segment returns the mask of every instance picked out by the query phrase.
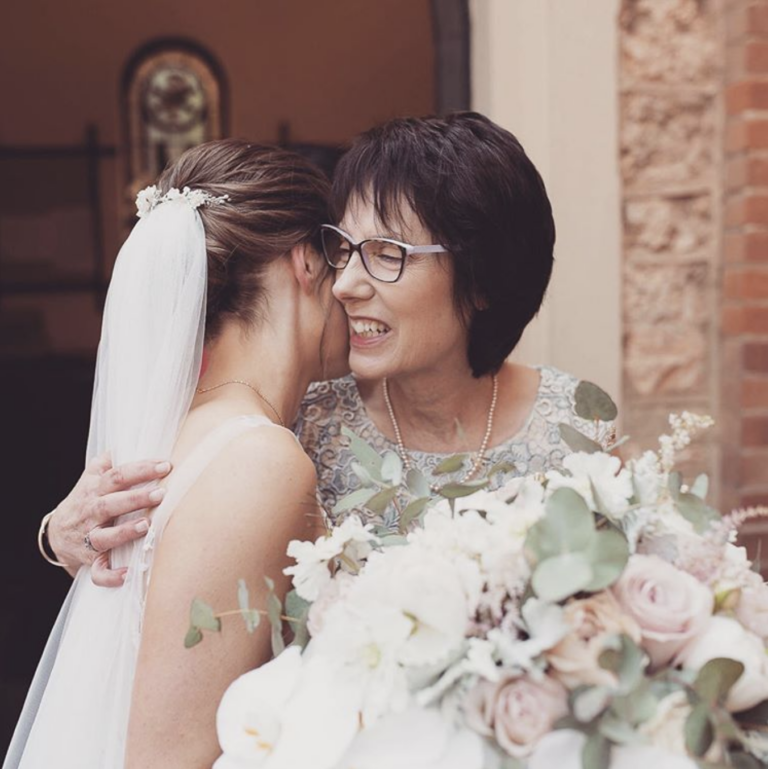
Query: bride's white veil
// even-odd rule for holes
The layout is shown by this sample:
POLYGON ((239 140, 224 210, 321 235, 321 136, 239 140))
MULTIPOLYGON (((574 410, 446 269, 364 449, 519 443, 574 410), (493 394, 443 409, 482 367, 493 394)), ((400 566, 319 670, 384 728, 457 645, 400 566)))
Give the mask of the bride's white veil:
MULTIPOLYGON (((87 459, 109 450, 115 464, 148 457, 168 458, 190 404, 200 372, 205 324, 206 270, 205 232, 197 206, 224 202, 198 190, 173 190, 163 197, 154 187, 139 195, 140 219, 118 255, 106 303, 97 362, 87 459)), ((126 733, 147 576, 151 563, 157 516, 146 540, 122 548, 113 554, 113 565, 128 565, 128 575, 123 588, 109 589, 93 586, 88 569, 81 569, 72 587, 69 612, 63 618, 63 635, 36 717, 33 704, 27 703, 34 719, 19 765, 25 769, 54 766, 117 769, 123 766, 126 733)))

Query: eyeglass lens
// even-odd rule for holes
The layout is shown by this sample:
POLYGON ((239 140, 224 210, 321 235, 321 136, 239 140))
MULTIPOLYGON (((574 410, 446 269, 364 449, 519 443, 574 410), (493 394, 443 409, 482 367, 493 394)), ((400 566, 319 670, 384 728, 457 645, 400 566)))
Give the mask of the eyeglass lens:
MULTIPOLYGON (((362 259, 366 268, 371 276, 379 280, 390 282, 396 281, 402 270, 404 258, 403 248, 386 240, 372 239, 364 242, 360 248, 362 259)), ((331 265, 338 269, 343 268, 349 262, 355 246, 345 237, 333 230, 322 229, 323 246, 326 258, 331 265)))

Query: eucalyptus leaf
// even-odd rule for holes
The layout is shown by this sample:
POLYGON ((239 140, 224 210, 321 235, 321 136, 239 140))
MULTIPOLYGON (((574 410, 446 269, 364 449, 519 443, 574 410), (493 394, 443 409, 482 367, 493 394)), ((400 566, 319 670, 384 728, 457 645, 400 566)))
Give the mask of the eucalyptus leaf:
POLYGON ((406 533, 411 525, 422 515, 430 501, 429 496, 416 499, 410 502, 403 511, 399 523, 399 529, 400 533, 406 533))
POLYGON ((626 745, 639 744, 642 742, 642 738, 638 733, 636 729, 626 722, 617 718, 610 713, 606 713, 600 720, 598 724, 598 729, 601 734, 613 743, 626 745))
POLYGON ((368 501, 377 493, 375 489, 367 488, 362 489, 358 489, 343 497, 335 504, 332 510, 333 514, 336 515, 358 508, 364 507, 368 501))
POLYGON ((559 430, 562 439, 573 452, 597 453, 604 451, 601 445, 578 430, 571 425, 566 423, 559 423, 559 430))
POLYGON ((436 475, 451 474, 457 472, 463 469, 467 458, 465 454, 461 454, 457 455, 451 456, 441 461, 431 472, 436 475))
POLYGON ((342 435, 349 439, 350 443, 349 448, 363 467, 368 471, 375 480, 381 481, 381 469, 383 460, 375 450, 364 440, 346 426, 342 426, 341 431, 342 435))
POLYGON ((369 471, 358 461, 353 461, 350 466, 352 471, 359 481, 364 487, 368 487, 375 486, 375 483, 369 471))
POLYGON ((255 609, 251 609, 249 610, 241 610, 241 615, 245 623, 246 629, 248 633, 253 633, 259 626, 261 622, 261 613, 255 609))
POLYGON ((308 617, 312 604, 299 596, 295 590, 291 590, 286 596, 285 603, 285 610, 286 616, 290 617, 289 624, 292 630, 294 636, 292 644, 299 646, 303 649, 309 641, 309 632, 307 628, 308 617))
POLYGON ((584 554, 578 553, 565 553, 547 558, 538 564, 532 576, 532 584, 537 596, 544 600, 556 603, 584 589, 594 577, 589 561, 584 554))
POLYGON ((669 472, 668 481, 668 489, 673 499, 677 499, 681 493, 682 483, 682 474, 678 471, 669 472))
POLYGON ((241 610, 248 610, 250 607, 250 597, 247 585, 244 579, 238 579, 238 588, 237 595, 238 605, 241 610))
POLYGON ((573 714, 578 721, 583 724, 588 724, 597 718, 606 708, 610 704, 611 696, 609 690, 604 687, 598 686, 592 686, 584 689, 576 694, 573 699, 573 714))
POLYGON ((252 633, 256 630, 260 623, 261 619, 260 613, 256 610, 250 608, 250 601, 249 592, 245 580, 241 579, 238 582, 238 605, 240 609, 241 615, 245 623, 247 632, 252 633))
POLYGON ((443 497, 449 499, 454 499, 469 496, 477 491, 487 487, 490 482, 486 479, 483 480, 469 481, 462 483, 448 483, 440 487, 439 494, 443 497))
POLYGON ((408 541, 406 537, 400 534, 388 533, 388 534, 380 536, 380 542, 382 547, 399 546, 407 545, 408 541))
POLYGON ((267 613, 271 628, 271 641, 273 656, 277 656, 285 649, 285 644, 283 639, 282 614, 282 605, 280 600, 274 591, 274 581, 268 577, 264 577, 268 588, 267 605, 267 613))
POLYGON ((645 669, 648 663, 648 659, 644 652, 629 636, 622 635, 615 638, 618 642, 618 648, 608 648, 599 656, 598 661, 601 666, 615 673, 618 679, 619 691, 623 694, 628 694, 635 690, 643 680, 645 669))
POLYGON ((497 473, 508 474, 516 470, 516 466, 513 462, 502 460, 491 466, 486 473, 487 477, 491 477, 497 473))
POLYGON ((624 435, 606 448, 606 453, 611 453, 615 451, 630 440, 630 435, 624 435))
POLYGON ((582 750, 582 765, 583 769, 610 769, 611 744, 600 732, 595 732, 589 735, 582 750))
POLYGON ((593 579, 585 589, 596 592, 612 585, 620 576, 623 572, 629 559, 629 548, 626 538, 620 533, 614 530, 602 530, 595 534, 586 550, 586 554, 592 567, 593 579))
POLYGON ((200 629, 192 625, 188 630, 184 640, 184 647, 188 649, 192 648, 198 644, 203 640, 203 635, 200 629))
POLYGON ((526 547, 540 560, 560 554, 588 550, 596 533, 593 515, 583 498, 571 489, 563 488, 555 491, 546 504, 546 514, 530 528, 526 541, 526 547))
POLYGON ((365 503, 365 507, 370 511, 376 514, 380 514, 384 512, 391 502, 396 498, 398 491, 398 487, 391 487, 389 488, 384 488, 373 496, 365 503))
POLYGON ((407 487, 412 494, 417 497, 429 497, 430 493, 430 487, 427 480, 421 471, 416 468, 411 468, 406 474, 406 483, 407 487))
POLYGON ((595 384, 588 381, 581 381, 576 388, 574 395, 576 414, 583 419, 590 421, 597 421, 609 422, 615 420, 618 414, 617 406, 609 395, 595 384))
POLYGON ((702 534, 706 532, 711 526, 721 518, 720 514, 715 510, 711 508, 698 496, 692 493, 679 493, 675 501, 676 506, 681 515, 692 524, 697 533, 702 534))
POLYGON ((212 608, 200 599, 196 598, 192 601, 190 616, 190 624, 202 630, 217 631, 221 630, 221 621, 216 617, 212 608))
POLYGON ((702 756, 708 751, 714 740, 715 734, 709 715, 709 706, 702 702, 693 707, 685 723, 684 730, 686 747, 695 756, 702 756))
POLYGON ((700 670, 694 683, 694 690, 705 702, 712 706, 723 701, 732 687, 744 673, 744 665, 740 662, 726 658, 715 658, 707 662, 700 670))
POLYGON ((382 481, 398 487, 402 483, 403 464, 401 459, 398 454, 392 451, 387 451, 384 455, 381 470, 382 481))
POLYGON ((611 710, 621 719, 631 724, 636 725, 646 721, 654 715, 657 709, 658 701, 649 683, 644 680, 631 692, 614 698, 611 710))

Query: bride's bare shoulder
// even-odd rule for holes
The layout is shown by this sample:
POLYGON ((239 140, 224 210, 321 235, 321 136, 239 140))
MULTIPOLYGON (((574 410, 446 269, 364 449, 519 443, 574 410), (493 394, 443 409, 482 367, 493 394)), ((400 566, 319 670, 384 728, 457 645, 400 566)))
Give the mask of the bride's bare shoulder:
POLYGON ((295 525, 304 513, 316 516, 316 475, 314 465, 290 431, 261 419, 250 419, 248 415, 229 414, 225 415, 198 414, 189 419, 179 438, 177 453, 183 455, 175 461, 175 467, 183 467, 183 462, 208 435, 235 420, 242 420, 242 426, 234 436, 223 441, 192 486, 172 518, 185 519, 188 523, 205 518, 226 519, 231 527, 245 527, 268 516, 278 515, 285 525, 295 525))

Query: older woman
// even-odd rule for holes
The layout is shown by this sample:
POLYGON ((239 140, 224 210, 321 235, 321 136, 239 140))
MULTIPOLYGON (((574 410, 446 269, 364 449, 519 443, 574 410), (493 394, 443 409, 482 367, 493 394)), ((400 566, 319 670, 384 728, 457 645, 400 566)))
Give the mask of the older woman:
MULTIPOLYGON (((471 459, 454 480, 480 476, 485 468, 502 460, 515 466, 506 477, 556 468, 568 449, 560 438, 559 424, 564 421, 589 430, 573 413, 576 378, 550 367, 529 367, 506 360, 541 305, 552 272, 555 229, 550 205, 542 179, 514 136, 478 113, 460 113, 443 118, 397 119, 360 136, 342 160, 335 175, 332 204, 337 222, 324 228, 324 256, 337 271, 334 293, 349 318, 351 376, 311 387, 295 425, 303 446, 317 467, 319 492, 327 509, 358 484, 341 427, 345 424, 377 448, 398 450, 405 465, 418 467, 428 475, 444 456, 467 451, 471 459)), ((135 523, 109 526, 117 515, 154 506, 147 490, 129 490, 140 483, 155 480, 168 470, 161 462, 147 462, 114 469, 105 461, 90 468, 50 518, 47 535, 58 560, 73 569, 95 560, 92 577, 100 584, 120 584, 124 574, 108 568, 108 550, 123 542, 143 535, 135 523)), ((397 525, 391 515, 384 524, 397 525)))

